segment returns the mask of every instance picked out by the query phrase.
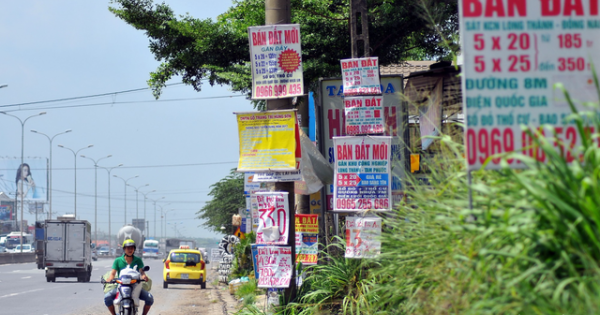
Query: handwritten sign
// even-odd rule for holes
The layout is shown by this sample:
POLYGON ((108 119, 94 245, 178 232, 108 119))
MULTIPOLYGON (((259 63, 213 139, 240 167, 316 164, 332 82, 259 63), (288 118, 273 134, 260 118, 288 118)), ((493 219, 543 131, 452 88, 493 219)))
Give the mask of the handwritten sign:
POLYGON ((297 263, 301 262, 306 265, 313 265, 317 263, 318 247, 318 214, 298 214, 295 215, 296 259, 297 263))
POLYGON ((303 87, 303 72, 301 56, 300 29, 300 24, 295 24, 285 25, 280 24, 276 25, 258 26, 248 28, 253 79, 252 82, 252 99, 274 99, 284 97, 289 97, 300 96, 304 94, 303 87))
POLYGON ((335 158, 334 177, 334 210, 341 210, 358 211, 376 209, 387 210, 391 209, 392 203, 391 198, 390 165, 391 137, 375 136, 361 136, 357 137, 334 137, 335 158))
MULTIPOLYGON (((600 18, 598 0, 543 0, 539 1, 509 0, 488 1, 478 0, 460 0, 460 28, 464 59, 462 83, 467 127, 465 131, 465 144, 468 169, 479 169, 489 157, 493 157, 485 167, 489 169, 500 169, 500 159, 492 156, 507 152, 521 152, 544 163, 547 157, 542 150, 533 146, 533 139, 520 126, 527 126, 530 131, 540 130, 541 136, 554 138, 554 131, 559 141, 551 139, 557 151, 570 162, 577 157, 570 150, 578 147, 582 140, 573 121, 564 118, 572 113, 561 90, 552 89, 555 83, 562 83, 576 102, 576 109, 584 109, 582 102, 598 102, 598 97, 592 77, 592 67, 600 72, 600 18), (554 126, 552 130, 544 126, 554 126)), ((519 160, 508 159, 507 163, 512 168, 525 167, 519 160)))
POLYGON ((346 217, 346 249, 345 258, 372 258, 378 256, 381 251, 381 243, 379 239, 381 232, 382 222, 381 218, 369 217, 346 217))
POLYGON ((288 240, 289 209, 287 192, 258 192, 254 194, 256 206, 256 216, 258 216, 258 223, 256 239, 256 244, 282 245, 287 244, 288 240))
POLYGON ((372 96, 370 97, 345 97, 344 102, 346 122, 345 126, 346 130, 346 135, 351 136, 361 134, 379 134, 384 133, 383 99, 383 96, 372 96))
POLYGON ((256 265, 259 275, 258 282, 258 288, 285 288, 289 287, 292 275, 293 267, 292 252, 290 246, 257 246, 256 265))
POLYGON ((344 84, 344 88, 343 90, 344 96, 363 95, 377 95, 382 94, 380 83, 378 57, 369 57, 363 58, 347 59, 341 60, 342 75, 344 84))

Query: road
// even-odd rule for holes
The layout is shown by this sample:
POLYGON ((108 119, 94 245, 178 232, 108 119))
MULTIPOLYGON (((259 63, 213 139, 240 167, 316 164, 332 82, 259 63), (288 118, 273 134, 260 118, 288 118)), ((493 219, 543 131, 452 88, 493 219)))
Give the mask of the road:
MULTIPOLYGON (((44 270, 38 270, 34 263, 0 265, 0 313, 15 315, 48 315, 83 314, 92 315, 109 314, 103 302, 103 287, 100 283, 100 277, 111 269, 113 258, 102 258, 93 263, 93 271, 90 283, 78 283, 75 278, 57 278, 55 283, 46 282, 44 270)), ((155 298, 155 303, 150 314, 172 315, 191 314, 202 314, 221 315, 232 312, 235 301, 220 287, 215 287, 213 283, 208 283, 214 279, 209 267, 209 275, 206 290, 201 290, 199 286, 185 285, 170 285, 168 289, 162 289, 162 260, 143 260, 150 268, 148 274, 153 280, 153 286, 151 292, 155 298), (224 304, 228 311, 223 310, 224 304)))

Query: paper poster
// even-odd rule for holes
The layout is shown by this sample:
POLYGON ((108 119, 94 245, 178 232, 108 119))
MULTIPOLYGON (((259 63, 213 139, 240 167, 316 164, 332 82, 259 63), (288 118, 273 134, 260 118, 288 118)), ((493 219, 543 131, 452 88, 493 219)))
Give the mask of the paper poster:
POLYGON ((289 287, 292 275, 294 264, 293 264, 291 248, 290 246, 262 246, 257 247, 256 264, 256 268, 259 274, 258 283, 258 288, 285 288, 289 287))
POLYGON ((303 70, 301 57, 300 24, 291 24, 289 25, 279 24, 277 25, 256 26, 248 28, 252 69, 252 99, 274 99, 278 98, 300 96, 304 94, 303 87, 303 70))
MULTIPOLYGON (((592 67, 600 73, 600 29, 599 4, 597 0, 589 1, 574 0, 570 1, 557 0, 527 1, 523 0, 505 1, 460 0, 460 35, 464 64, 462 68, 462 87, 466 125, 465 144, 468 170, 478 170, 487 162, 485 169, 498 169, 502 167, 499 155, 508 152, 520 152, 543 163, 547 161, 546 153, 537 147, 527 131, 539 130, 542 137, 550 137, 549 141, 568 162, 575 160, 578 154, 572 152, 572 148, 578 148, 583 141, 574 121, 564 118, 572 114, 562 91, 554 88, 556 83, 562 83, 574 101, 576 109, 590 111, 581 102, 595 102, 597 109, 598 96, 592 76, 592 67)), ((506 159, 509 168, 521 168, 526 167, 518 159, 506 159)))
POLYGON ((343 90, 344 96, 363 95, 377 95, 382 94, 380 82, 378 57, 369 57, 365 58, 346 59, 341 60, 341 64, 343 81, 343 90))
POLYGON ((256 244, 280 245, 284 245, 288 243, 289 221, 290 212, 288 202, 288 192, 258 192, 252 196, 256 199, 256 211, 254 215, 258 217, 258 223, 256 239, 256 244))
POLYGON ((296 171, 276 172, 259 172, 255 173, 253 180, 257 183, 264 182, 279 182, 302 181, 302 175, 300 170, 294 170, 296 171))
POLYGON ((382 222, 381 218, 369 217, 352 217, 348 216, 346 219, 346 249, 345 258, 372 258, 378 256, 381 251, 381 243, 379 239, 381 235, 382 222))
POLYGON ((237 171, 242 172, 255 171, 253 172, 266 171, 294 171, 298 169, 296 154, 296 116, 294 110, 283 110, 281 111, 273 111, 242 113, 236 113, 237 117, 240 148, 240 156, 237 171))
POLYGON ((296 263, 301 262, 306 265, 313 265, 317 263, 318 251, 318 232, 319 228, 318 221, 318 215, 314 214, 296 214, 295 217, 296 248, 296 263))
POLYGON ((377 134, 384 133, 383 97, 384 96, 372 96, 370 97, 345 97, 344 102, 346 122, 345 126, 346 130, 346 135, 351 136, 361 134, 377 134))
POLYGON ((356 137, 337 137, 333 139, 336 159, 334 170, 334 210, 360 211, 369 210, 390 210, 392 205, 391 197, 390 166, 391 137, 377 136, 360 136, 356 137))

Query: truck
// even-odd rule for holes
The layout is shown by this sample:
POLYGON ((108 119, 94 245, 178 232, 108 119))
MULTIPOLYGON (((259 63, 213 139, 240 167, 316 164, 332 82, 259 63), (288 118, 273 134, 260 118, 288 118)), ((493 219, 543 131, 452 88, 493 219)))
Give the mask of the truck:
POLYGON ((65 215, 52 220, 46 220, 44 226, 44 259, 45 273, 47 282, 55 282, 56 277, 76 277, 78 282, 89 282, 91 277, 92 269, 92 254, 91 231, 91 224, 86 220, 78 220, 72 215, 65 215))
POLYGON ((131 239, 135 242, 136 246, 136 255, 140 257, 143 255, 143 245, 144 237, 141 231, 137 228, 129 224, 122 227, 117 233, 117 237, 119 248, 122 252, 121 246, 126 239, 131 239))
POLYGON ((196 249, 196 244, 195 240, 184 239, 172 238, 167 238, 165 241, 165 255, 168 256, 169 252, 174 249, 178 249, 182 246, 189 246, 189 249, 196 249))

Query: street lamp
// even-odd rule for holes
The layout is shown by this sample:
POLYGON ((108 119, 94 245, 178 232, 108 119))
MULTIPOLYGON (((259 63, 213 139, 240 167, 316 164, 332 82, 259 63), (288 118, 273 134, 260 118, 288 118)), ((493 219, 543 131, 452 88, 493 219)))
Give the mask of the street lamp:
POLYGON ((156 229, 156 213, 157 215, 156 208, 156 202, 162 199, 165 199, 164 195, 163 197, 162 197, 158 199, 153 199, 147 198, 154 202, 154 234, 153 234, 155 238, 157 238, 156 229))
MULTIPOLYGON (((144 198, 144 223, 146 226, 146 204, 147 194, 149 194, 153 192, 156 192, 156 190, 151 190, 153 191, 145 192, 147 193, 141 192, 143 194, 144 198)), ((149 232, 148 230, 148 234, 149 236, 149 232)), ((148 229, 149 231, 149 226, 148 229)))
POLYGON ((145 184, 138 187, 136 187, 132 185, 127 185, 133 188, 134 188, 136 194, 136 219, 139 219, 139 215, 138 204, 139 206, 138 197, 138 192, 140 188, 149 186, 149 184, 145 184))
POLYGON ((161 221, 161 230, 162 238, 164 238, 166 233, 167 216, 165 215, 169 212, 177 210, 175 209, 171 209, 163 212, 161 211, 164 217, 164 226, 165 230, 163 235, 163 225, 161 221))
MULTIPOLYGON (((89 159, 90 160, 94 163, 95 173, 95 224, 94 222, 95 230, 95 235, 94 237, 96 246, 98 245, 97 232, 97 174, 98 162, 104 159, 112 157, 112 155, 108 155, 104 157, 94 160, 93 158, 87 157, 84 155, 79 155, 83 158, 89 159)), ((110 245, 109 243, 109 247, 110 249, 110 245)))
POLYGON ((111 178, 110 174, 113 169, 123 166, 123 164, 119 164, 119 165, 112 167, 100 167, 106 170, 107 170, 108 176, 108 201, 109 205, 108 210, 108 220, 109 224, 108 228, 109 238, 109 247, 110 249, 112 245, 111 240, 112 240, 111 225, 112 221, 111 220, 111 190, 110 186, 111 178))
MULTIPOLYGON (((51 137, 44 133, 36 131, 37 130, 31 130, 31 132, 42 135, 48 138, 50 146, 49 161, 49 185, 48 189, 49 203, 49 219, 52 219, 52 195, 53 191, 52 186, 52 144, 53 140, 56 136, 71 132, 72 130, 70 129, 63 132, 56 134, 55 135, 51 137)), ((37 215, 37 211, 36 209, 36 213, 37 215)))
MULTIPOLYGON (((0 111, 2 114, 13 117, 19 120, 21 124, 22 129, 21 150, 21 163, 19 167, 21 176, 23 174, 22 170, 24 162, 24 126, 27 120, 34 117, 47 114, 45 112, 41 112, 35 115, 30 116, 23 120, 21 120, 18 116, 12 115, 2 111, 0 111)), ((21 221, 20 225, 21 237, 20 235, 21 252, 22 254, 23 248, 23 224, 24 220, 23 213, 24 204, 23 183, 24 181, 20 178, 18 192, 20 192, 21 200, 21 221)), ((18 193, 15 197, 16 200, 19 194, 18 193)), ((15 205, 18 202, 15 200, 15 205)), ((7 85, 1 86, 6 87, 7 85)), ((37 214, 37 208, 36 211, 37 214)))
POLYGON ((125 220, 124 225, 127 225, 127 219, 126 221, 127 216, 126 214, 127 208, 126 187, 128 186, 127 183, 130 180, 139 177, 139 175, 136 175, 130 178, 126 179, 123 178, 116 175, 114 175, 112 176, 120 179, 124 181, 124 205, 125 211, 124 218, 125 220))
POLYGON ((74 151, 74 150, 64 146, 65 145, 58 145, 58 147, 69 150, 70 151, 74 154, 74 214, 76 219, 77 217, 77 167, 76 158, 78 153, 83 150, 86 149, 93 147, 93 145, 91 144, 76 151, 74 151))

